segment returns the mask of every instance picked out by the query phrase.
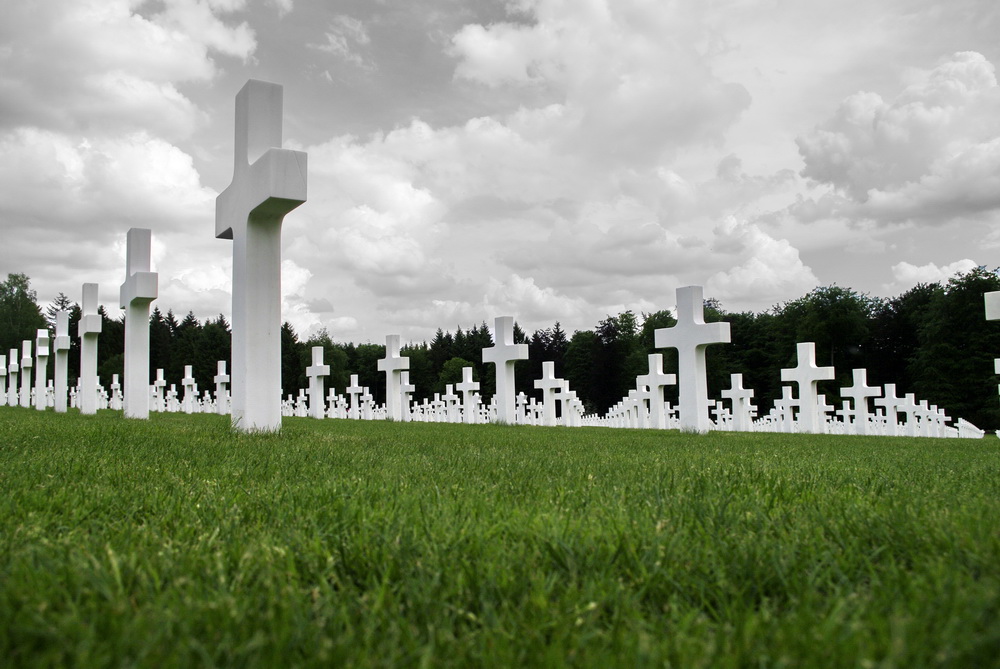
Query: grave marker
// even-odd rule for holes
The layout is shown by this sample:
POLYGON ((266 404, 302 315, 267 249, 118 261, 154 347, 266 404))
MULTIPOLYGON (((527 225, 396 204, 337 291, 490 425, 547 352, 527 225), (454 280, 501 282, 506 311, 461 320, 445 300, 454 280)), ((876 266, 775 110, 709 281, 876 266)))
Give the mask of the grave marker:
POLYGON ((187 364, 184 368, 184 377, 181 382, 184 392, 183 401, 183 409, 184 413, 191 414, 195 412, 195 404, 197 400, 197 385, 193 375, 193 366, 187 364))
POLYGON ((234 166, 233 182, 218 196, 216 203, 216 238, 233 239, 232 378, 232 426, 240 431, 278 431, 281 426, 280 304, 280 230, 283 217, 306 200, 307 155, 303 152, 282 149, 282 86, 250 79, 236 96, 234 166))
POLYGON ((500 422, 509 423, 516 423, 515 404, 515 361, 529 359, 528 344, 514 344, 514 318, 509 316, 495 318, 495 343, 493 347, 482 349, 482 362, 495 364, 497 417, 500 422))
POLYGON ((350 404, 348 414, 349 418, 361 419, 361 412, 359 404, 358 397, 364 390, 359 384, 359 378, 357 374, 350 375, 350 384, 346 390, 350 400, 350 404))
POLYGON ((732 409, 733 426, 736 431, 751 431, 753 427, 754 408, 752 401, 754 394, 754 390, 744 388, 742 374, 731 374, 731 387, 721 392, 722 397, 731 401, 732 409))
POLYGON ((378 370, 386 373, 386 408, 389 420, 399 420, 401 416, 400 372, 409 369, 409 358, 400 355, 400 335, 386 335, 386 358, 378 360, 378 370))
POLYGON ((120 306, 125 312, 125 319, 123 412, 126 418, 147 419, 149 414, 149 324, 150 304, 158 295, 158 274, 151 271, 151 230, 142 228, 131 228, 127 233, 126 270, 125 280, 120 288, 120 306))
POLYGON ((818 382, 826 380, 833 380, 835 376, 833 367, 817 367, 815 360, 815 342, 802 342, 797 344, 797 367, 781 370, 781 381, 790 382, 797 384, 798 394, 797 403, 799 410, 799 431, 814 434, 822 432, 818 392, 818 382))
POLYGON ((49 347, 50 343, 49 333, 47 329, 37 329, 36 333, 35 352, 36 359, 35 372, 35 396, 34 400, 36 409, 42 411, 46 410, 47 402, 47 367, 50 351, 49 347))
POLYGON ((217 375, 212 378, 215 385, 216 411, 218 415, 223 415, 229 412, 229 394, 227 389, 227 385, 230 381, 230 377, 226 372, 226 360, 217 361, 217 375))
POLYGON ((0 406, 5 406, 7 403, 7 358, 6 354, 0 354, 0 406))
POLYGON ((401 406, 402 413, 401 417, 402 421, 407 422, 411 421, 411 395, 415 392, 416 388, 409 380, 409 371, 402 371, 400 377, 400 388, 402 407, 401 406))
POLYGON ((454 387, 462 393, 463 399, 462 403, 463 417, 465 424, 471 424, 475 422, 475 411, 476 410, 473 392, 479 390, 480 386, 478 382, 473 381, 473 367, 463 367, 463 380, 454 387))
POLYGON ((676 375, 663 373, 663 354, 648 354, 648 373, 637 377, 637 384, 648 386, 650 394, 649 400, 651 425, 652 429, 666 429, 666 423, 664 389, 667 385, 676 385, 676 375))
POLYGON ((313 346, 311 350, 312 360, 312 366, 307 368, 306 374, 309 379, 309 416, 318 419, 325 418, 326 410, 323 394, 324 383, 323 379, 330 374, 330 366, 323 364, 324 346, 313 346))
POLYGON ((77 332, 81 344, 80 349, 80 389, 78 401, 81 413, 86 415, 95 414, 97 409, 97 349, 98 337, 102 329, 102 319, 98 311, 98 283, 84 283, 82 290, 81 318, 78 323, 77 332))
POLYGON ((730 325, 724 322, 708 323, 704 322, 703 289, 699 286, 689 286, 676 289, 677 324, 670 328, 662 328, 654 331, 654 341, 656 348, 676 348, 678 353, 679 402, 681 429, 707 432, 711 425, 707 387, 705 352, 710 344, 731 342, 730 325))
POLYGON ((555 407, 555 397, 556 391, 562 387, 562 380, 555 378, 554 365, 554 361, 543 361, 542 366, 542 378, 534 381, 534 387, 543 391, 543 401, 542 405, 543 415, 542 421, 545 426, 553 426, 556 424, 555 407))
POLYGON ((21 384, 19 402, 20 406, 26 408, 31 407, 31 370, 33 366, 32 349, 32 344, 31 340, 22 340, 22 346, 21 369, 21 384))
POLYGON ((69 326, 69 313, 64 310, 56 311, 56 322, 54 348, 55 352, 53 388, 54 398, 54 410, 59 413, 67 412, 68 392, 68 361, 70 347, 69 326))
POLYGON ((849 426, 849 432, 867 435, 872 434, 873 430, 870 421, 868 398, 876 398, 882 395, 881 388, 867 386, 866 369, 857 369, 853 369, 853 386, 841 389, 841 396, 852 400, 853 408, 845 418, 845 422, 854 427, 852 431, 849 426))
POLYGON ((8 406, 16 406, 18 403, 18 378, 19 370, 17 350, 13 348, 9 350, 8 363, 8 379, 7 402, 8 406))

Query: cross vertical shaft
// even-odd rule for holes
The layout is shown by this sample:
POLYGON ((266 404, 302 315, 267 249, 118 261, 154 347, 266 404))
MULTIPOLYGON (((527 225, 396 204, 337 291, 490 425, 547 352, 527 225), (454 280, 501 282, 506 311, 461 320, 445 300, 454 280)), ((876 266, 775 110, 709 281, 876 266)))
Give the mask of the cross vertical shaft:
POLYGON ((149 305, 158 295, 158 275, 151 271, 151 230, 141 228, 131 228, 127 234, 126 278, 120 289, 120 307, 125 310, 124 380, 123 411, 125 418, 147 419, 149 414, 149 357, 150 353, 149 332, 149 305))

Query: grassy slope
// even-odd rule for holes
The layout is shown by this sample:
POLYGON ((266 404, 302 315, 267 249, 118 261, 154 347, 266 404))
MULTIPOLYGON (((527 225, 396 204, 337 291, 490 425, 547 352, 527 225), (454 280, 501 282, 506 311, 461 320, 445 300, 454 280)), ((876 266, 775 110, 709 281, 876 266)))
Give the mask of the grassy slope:
POLYGON ((737 434, 686 435, 645 431, 374 423, 287 419, 281 436, 234 436, 217 416, 154 415, 149 422, 130 422, 109 411, 90 418, 3 407, 0 418, 0 654, 12 666, 140 664, 144 666, 338 664, 395 666, 550 665, 719 667, 758 666, 996 666, 1000 655, 1000 446, 994 438, 981 441, 737 434))

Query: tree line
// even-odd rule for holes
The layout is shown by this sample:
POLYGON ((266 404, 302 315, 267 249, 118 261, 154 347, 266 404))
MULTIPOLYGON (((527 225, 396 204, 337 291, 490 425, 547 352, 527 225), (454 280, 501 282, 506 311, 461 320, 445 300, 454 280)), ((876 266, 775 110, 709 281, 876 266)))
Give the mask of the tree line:
MULTIPOLYGON (((984 321, 983 293, 1000 289, 1000 273, 980 267, 941 283, 921 284, 894 298, 878 298, 836 285, 816 288, 806 295, 763 312, 727 312, 715 299, 705 301, 705 321, 729 321, 733 343, 709 346, 707 355, 709 394, 716 399, 730 384, 730 374, 743 373, 745 387, 752 388, 761 414, 781 395, 780 369, 796 366, 796 342, 815 341, 818 365, 835 367, 837 380, 819 384, 829 403, 840 408, 840 387, 852 385, 852 369, 867 368, 869 385, 896 384, 897 394, 911 393, 985 429, 1000 429, 1000 412, 993 358, 1000 357, 1000 324, 984 321)), ((603 413, 635 387, 635 376, 647 372, 647 354, 663 352, 665 371, 676 371, 676 352, 654 348, 654 330, 676 324, 672 314, 666 310, 648 314, 629 311, 605 317, 592 329, 568 333, 558 324, 528 334, 515 324, 514 342, 528 344, 530 360, 516 363, 516 389, 539 399, 532 383, 542 375, 542 361, 554 361, 556 375, 569 381, 589 412, 603 413)), ((155 307, 150 316, 150 377, 163 368, 168 384, 180 385, 185 365, 190 365, 200 389, 212 389, 218 360, 230 360, 230 325, 222 315, 201 322, 190 312, 180 319, 155 307)), ((453 332, 439 329, 429 342, 410 343, 400 351, 410 359, 410 382, 416 386, 414 400, 428 399, 462 379, 462 367, 471 367, 487 402, 495 387, 494 366, 482 362, 482 349, 494 344, 486 322, 453 332)), ((325 330, 302 340, 288 322, 281 329, 283 392, 294 395, 307 386, 306 369, 311 363, 311 347, 322 346, 331 372, 326 385, 344 393, 354 373, 380 403, 384 400, 384 375, 377 370, 377 361, 385 356, 384 344, 338 342, 325 330)), ((36 328, 53 328, 56 310, 68 310, 71 324, 70 384, 75 384, 79 373, 79 343, 75 335, 81 307, 61 294, 42 312, 27 275, 11 274, 0 285, 0 353, 20 346, 23 339, 34 339, 36 328)), ((99 339, 99 375, 105 385, 123 369, 124 315, 111 315, 101 306, 103 330, 99 339)), ((667 399, 676 403, 676 387, 667 389, 667 399)))

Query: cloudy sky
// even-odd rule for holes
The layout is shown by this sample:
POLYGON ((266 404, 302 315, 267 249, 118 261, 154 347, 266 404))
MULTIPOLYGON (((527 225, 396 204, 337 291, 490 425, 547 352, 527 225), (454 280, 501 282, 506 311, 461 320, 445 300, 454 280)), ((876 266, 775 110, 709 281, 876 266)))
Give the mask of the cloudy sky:
POLYGON ((831 283, 886 297, 977 265, 1000 265, 1000 6, 993 0, 512 0, 45 0, 0 0, 0 273, 26 272, 44 304, 61 291, 78 301, 82 282, 100 282, 101 302, 116 309, 128 227, 151 227, 162 308, 206 318, 230 313, 231 243, 214 238, 215 198, 232 180, 234 95, 249 77, 284 85, 284 146, 309 153, 308 200, 283 223, 283 315, 303 336, 325 326, 337 340, 380 341, 393 332, 411 341, 511 314, 529 331, 561 321, 566 330, 591 328, 607 314, 672 308, 677 286, 700 284, 729 311, 760 310, 831 283))

